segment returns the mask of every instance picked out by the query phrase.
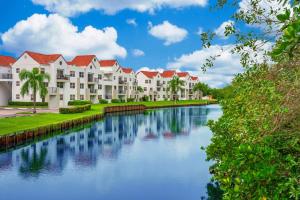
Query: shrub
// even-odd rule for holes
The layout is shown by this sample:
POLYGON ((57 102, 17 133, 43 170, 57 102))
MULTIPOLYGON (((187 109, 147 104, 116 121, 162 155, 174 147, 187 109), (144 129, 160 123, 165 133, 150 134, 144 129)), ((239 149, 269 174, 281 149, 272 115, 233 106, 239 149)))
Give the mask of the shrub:
POLYGON ((111 102, 114 103, 121 103, 121 100, 119 99, 112 99, 111 102))
POLYGON ((142 99, 142 101, 147 101, 145 102, 149 101, 149 96, 143 96, 142 99))
POLYGON ((107 104, 109 102, 107 100, 103 99, 99 99, 99 103, 102 104, 107 104))
MULTIPOLYGON (((29 102, 15 101, 10 101, 9 100, 8 105, 13 106, 33 106, 33 102, 29 102)), ((36 106, 48 106, 48 102, 36 102, 36 106)))
POLYGON ((59 108, 59 113, 62 114, 68 114, 77 113, 81 113, 88 110, 91 110, 91 104, 87 104, 89 105, 83 105, 71 107, 65 108, 59 108))
POLYGON ((92 102, 91 101, 81 100, 73 100, 75 101, 70 101, 69 100, 68 105, 85 105, 92 104, 92 102))
POLYGON ((127 102, 134 102, 136 100, 133 98, 129 98, 128 97, 127 102))

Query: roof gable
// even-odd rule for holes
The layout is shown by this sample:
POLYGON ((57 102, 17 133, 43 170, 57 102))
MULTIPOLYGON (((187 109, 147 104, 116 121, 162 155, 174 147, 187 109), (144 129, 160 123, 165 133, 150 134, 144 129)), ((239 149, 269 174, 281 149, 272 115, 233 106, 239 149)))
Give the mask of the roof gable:
POLYGON ((69 65, 74 65, 80 67, 86 67, 91 63, 93 62, 93 59, 97 56, 93 55, 79 55, 75 57, 72 61, 68 62, 69 65))
POLYGON ((0 55, 0 66, 8 67, 12 67, 11 66, 16 60, 16 59, 10 56, 4 56, 0 55))
POLYGON ((117 60, 101 60, 99 61, 100 67, 113 67, 117 62, 117 60))
POLYGON ((175 74, 176 76, 176 71, 174 70, 167 70, 162 73, 161 74, 162 77, 165 78, 172 78, 175 74))
POLYGON ((125 73, 129 74, 133 72, 132 68, 127 68, 121 67, 121 70, 125 73))
POLYGON ((157 75, 159 74, 159 72, 153 71, 141 71, 138 73, 142 73, 147 77, 152 79, 153 78, 157 75))
POLYGON ((189 73, 187 72, 177 72, 177 75, 180 77, 184 77, 189 76, 189 73))
POLYGON ((40 64, 45 65, 47 65, 54 62, 63 55, 59 54, 43 54, 29 51, 25 51, 23 54, 27 53, 26 54, 28 55, 33 59, 40 64))

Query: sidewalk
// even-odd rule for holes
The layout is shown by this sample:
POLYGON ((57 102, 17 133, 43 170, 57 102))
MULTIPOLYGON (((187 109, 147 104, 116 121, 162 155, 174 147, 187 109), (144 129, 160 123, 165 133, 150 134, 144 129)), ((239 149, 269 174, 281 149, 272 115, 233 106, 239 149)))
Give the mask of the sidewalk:
MULTIPOLYGON (((5 107, 0 107, 0 118, 14 117, 18 116, 22 116, 24 114, 18 114, 16 113, 25 112, 32 112, 32 108, 21 108, 5 107)), ((37 108, 37 113, 58 113, 58 109, 53 109, 41 108, 37 108)))

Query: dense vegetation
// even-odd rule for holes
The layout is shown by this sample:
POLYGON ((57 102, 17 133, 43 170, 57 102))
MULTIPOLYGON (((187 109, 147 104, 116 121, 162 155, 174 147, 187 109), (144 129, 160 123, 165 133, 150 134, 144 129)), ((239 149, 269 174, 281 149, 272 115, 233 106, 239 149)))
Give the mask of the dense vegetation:
MULTIPOLYGON (((241 54, 241 62, 245 67, 245 72, 237 76, 230 87, 229 92, 221 102, 224 114, 218 121, 209 123, 213 133, 212 143, 206 149, 209 160, 213 160, 214 164, 211 168, 213 179, 219 182, 224 193, 223 199, 300 199, 300 65, 298 56, 300 36, 300 10, 298 1, 276 1, 264 0, 271 5, 278 3, 280 7, 269 8, 256 0, 250 0, 248 13, 238 10, 233 17, 234 20, 250 25, 263 25, 264 29, 254 33, 243 33, 237 28, 232 25, 228 26, 225 31, 228 36, 233 35, 238 40, 232 52, 241 54), (257 55, 259 46, 273 40, 278 39, 272 49, 264 53, 265 58, 269 57, 269 61, 262 58, 260 63, 251 58, 250 49, 257 55)), ((204 34, 203 42, 209 46, 211 38, 208 34, 204 34)), ((220 0, 218 6, 224 6, 228 1, 220 0)), ((206 66, 210 66, 213 62, 208 62, 206 66)))

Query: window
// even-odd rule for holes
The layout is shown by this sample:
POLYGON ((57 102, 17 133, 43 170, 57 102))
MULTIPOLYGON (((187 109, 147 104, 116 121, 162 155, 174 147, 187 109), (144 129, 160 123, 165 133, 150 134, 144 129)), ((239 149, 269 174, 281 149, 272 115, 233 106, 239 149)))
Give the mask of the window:
POLYGON ((102 89, 102 85, 98 85, 98 89, 101 90, 102 89))
POLYGON ((64 88, 64 84, 61 82, 57 82, 57 86, 58 88, 62 88, 63 89, 64 88))
POLYGON ((18 94, 16 94, 16 99, 20 99, 20 95, 18 94))
POLYGON ((98 99, 102 99, 102 95, 98 95, 98 99))
POLYGON ((147 91, 147 87, 144 87, 144 91, 147 91))
POLYGON ((84 78, 84 72, 79 72, 79 76, 80 78, 84 78))
POLYGON ((127 86, 124 86, 124 90, 127 90, 127 86))
POLYGON ((98 79, 101 80, 102 79, 102 75, 100 74, 98 74, 98 79))
POLYGON ((20 68, 16 68, 16 73, 19 73, 20 72, 20 68))
POLYGON ((149 80, 149 85, 151 82, 151 80, 149 80))
POLYGON ((114 87, 115 91, 117 88, 115 85, 114 87))
POLYGON ((70 88, 73 89, 75 88, 75 83, 70 83, 70 88))
POLYGON ((70 71, 70 75, 71 77, 75 77, 75 71, 70 71))
POLYGON ((130 83, 132 79, 130 77, 129 81, 130 79, 130 83))
POLYGON ((90 69, 92 69, 92 65, 91 64, 90 69))
POLYGON ((60 95, 60 99, 62 102, 63 98, 63 95, 61 93, 60 95))
POLYGON ((16 86, 20 86, 20 81, 16 81, 16 86))
POLYGON ((80 89, 84 89, 84 84, 82 83, 80 83, 80 89))
POLYGON ((153 91, 153 88, 150 88, 150 91, 153 91))
POLYGON ((127 78, 125 76, 124 81, 127 82, 127 78))
POLYGON ((145 83, 148 83, 148 80, 145 80, 145 83))
POLYGON ((30 95, 31 101, 33 101, 33 95, 30 95))
POLYGON ((113 77, 115 81, 116 79, 115 75, 114 77, 113 77))
POLYGON ((59 64, 62 65, 62 61, 60 61, 59 64))
POLYGON ((70 96, 70 100, 75 100, 75 95, 73 94, 71 95, 70 96))
POLYGON ((84 95, 80 95, 80 100, 84 100, 84 95))
POLYGON ((165 84, 165 81, 163 81, 163 84, 165 84))
POLYGON ((44 74, 45 72, 45 68, 41 68, 40 70, 41 74, 44 74))

